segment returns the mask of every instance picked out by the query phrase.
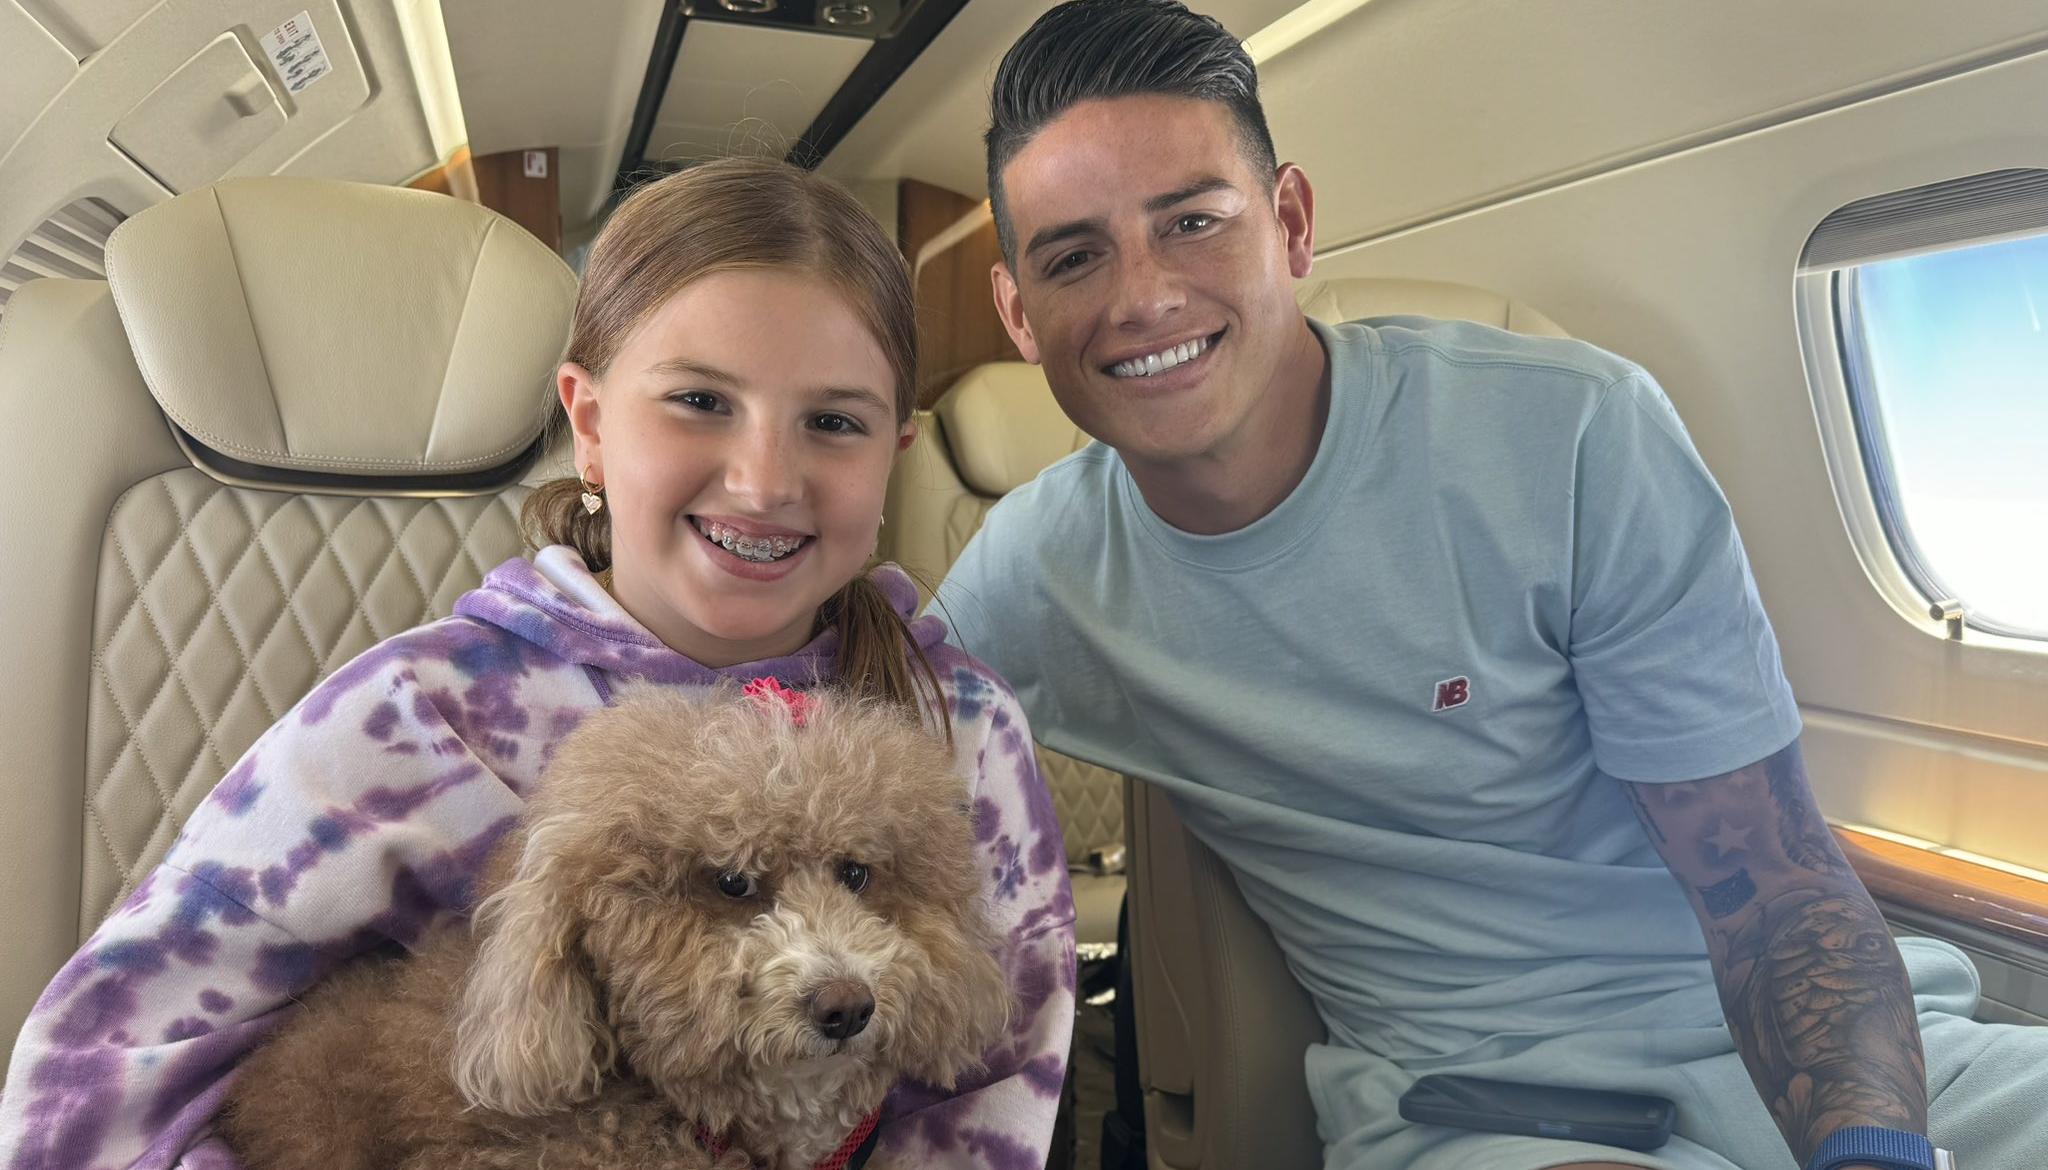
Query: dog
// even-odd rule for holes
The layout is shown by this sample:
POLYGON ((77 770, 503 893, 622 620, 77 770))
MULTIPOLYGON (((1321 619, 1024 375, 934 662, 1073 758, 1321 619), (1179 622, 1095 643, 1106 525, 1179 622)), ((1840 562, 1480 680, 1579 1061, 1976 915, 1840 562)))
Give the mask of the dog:
POLYGON ((695 696, 645 690, 593 714, 559 744, 519 822, 490 855, 473 924, 432 933, 413 956, 355 963, 313 989, 300 1013, 240 1068, 223 1117, 222 1133, 249 1170, 544 1167, 548 1170, 807 1170, 867 1131, 890 1087, 905 1079, 953 1089, 1006 1027, 1009 1001, 973 860, 973 820, 948 748, 900 707, 834 692, 792 693, 769 681, 695 696))

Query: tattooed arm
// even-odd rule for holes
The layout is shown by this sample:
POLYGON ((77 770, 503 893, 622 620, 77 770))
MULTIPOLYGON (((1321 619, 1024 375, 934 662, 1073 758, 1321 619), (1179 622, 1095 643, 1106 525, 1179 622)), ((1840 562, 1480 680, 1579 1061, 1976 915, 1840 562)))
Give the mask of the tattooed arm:
POLYGON ((1911 993, 1901 958, 1871 898, 1848 865, 1812 799, 1796 741, 1775 755, 1726 775, 1684 783, 1623 785, 1664 861, 1683 886, 1702 924, 1728 1025, 1761 1096, 1802 1166, 1826 1137, 1842 1127, 1867 1124, 1925 1134, 1927 1109, 1923 1056, 1911 993))

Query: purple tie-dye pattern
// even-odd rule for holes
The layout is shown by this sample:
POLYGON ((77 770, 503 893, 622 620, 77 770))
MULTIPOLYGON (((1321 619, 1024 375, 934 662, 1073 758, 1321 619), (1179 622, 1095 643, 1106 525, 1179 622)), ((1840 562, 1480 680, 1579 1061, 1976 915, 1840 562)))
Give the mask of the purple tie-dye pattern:
POLYGON ((259 760, 259 754, 252 749, 223 779, 208 798, 217 803, 223 810, 232 814, 247 813, 261 794, 261 787, 256 781, 256 772, 259 760))
POLYGON ((94 1165, 104 1140, 103 1120, 120 1106, 122 1059, 117 1051, 101 1048, 57 1051, 36 1067, 28 1087, 34 1097, 27 1108, 11 1170, 57 1170, 94 1165))
POLYGON ((1020 850, 1016 843, 1006 835, 999 838, 995 844, 993 864, 990 873, 992 891, 997 898, 1003 900, 1014 900, 1025 878, 1025 871, 1020 859, 1020 850))
POLYGON ((976 843, 985 845, 993 843, 1001 826, 1002 819, 1000 806, 992 799, 984 797, 977 800, 974 806, 976 843))
POLYGON ((978 1164, 996 1170, 1039 1170, 1044 1161, 1044 1152, 1020 1143, 1010 1134, 978 1127, 962 1130, 965 1148, 978 1164))
POLYGON ((396 704, 387 701, 377 705, 364 725, 364 732, 371 739, 381 743, 389 740, 400 719, 400 711, 396 704))
POLYGON ((216 1137, 209 1137, 184 1153, 176 1163, 178 1170, 242 1170, 222 1140, 216 1137))
POLYGON ((326 855, 342 851, 353 838, 406 819, 424 805, 461 786, 491 776, 480 764, 473 761, 455 766, 411 789, 374 788, 358 797, 350 809, 327 809, 309 821, 304 839, 287 847, 284 866, 268 866, 257 879, 265 903, 272 907, 283 906, 302 875, 326 855))
MULTIPOLYGON (((389 640, 338 670, 246 754, 188 821, 167 856, 54 979, 21 1033, 0 1105, 0 1161, 9 1170, 80 1170, 112 1166, 236 1170, 234 1159, 209 1129, 239 1059, 288 1014, 290 1001, 337 965, 367 953, 412 946, 435 924, 468 912, 485 856, 510 827, 556 743, 624 682, 689 686, 772 675, 796 684, 832 677, 837 637, 827 633, 791 656, 714 671, 673 652, 619 614, 585 610, 525 561, 508 562, 457 603, 455 616, 389 640)), ((943 624, 928 617, 911 624, 945 686, 993 905, 1015 991, 1014 1032, 985 1057, 986 1071, 949 1093, 908 1085, 892 1095, 882 1139, 921 1167, 1011 1166, 1020 1152, 1042 1164, 1073 1023, 1073 904, 1064 866, 1041 867, 1041 857, 1059 850, 1058 830, 1011 692, 982 667, 942 642, 943 624)), ((884 568, 875 578, 907 617, 917 600, 904 574, 884 568)))
POLYGON ((225 1093, 226 1080, 241 1057, 282 1022, 283 1013, 271 1012, 264 1016, 212 1031, 179 1046, 156 1073, 152 1098, 141 1120, 146 1131, 162 1131, 174 1128, 172 1122, 183 1115, 202 1125, 218 1112, 218 1095, 225 1093), (204 1113, 192 1115, 204 1104, 204 1113))
POLYGON ((955 717, 964 720, 978 719, 982 711, 994 697, 995 690, 983 672, 973 667, 961 666, 953 671, 951 680, 953 692, 952 707, 955 717))
POLYGON ((165 1032, 165 1040, 172 1043, 201 1036, 213 1030, 210 1022, 196 1017, 184 1017, 172 1022, 165 1032))

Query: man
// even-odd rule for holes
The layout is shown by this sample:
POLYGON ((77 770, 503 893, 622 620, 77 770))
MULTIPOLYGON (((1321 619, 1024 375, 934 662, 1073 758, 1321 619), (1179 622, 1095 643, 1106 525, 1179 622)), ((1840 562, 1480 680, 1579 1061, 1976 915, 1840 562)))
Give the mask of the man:
POLYGON ((1301 169, 1276 163, 1249 59, 1222 27, 1167 0, 1080 0, 1049 12, 1005 56, 993 91, 988 180, 1005 259, 992 271, 997 308, 1025 358, 1041 365, 1062 408, 1098 441, 1000 502, 941 588, 959 643, 1010 678, 1047 745, 1166 787, 1191 829, 1227 861, 1330 1028, 1305 1067, 1331 1166, 1366 1170, 1531 1170, 1554 1166, 1774 1170, 1931 1165, 1931 1129, 1970 1170, 2035 1168, 2048 1148, 2041 1112, 2048 1031, 1971 1024, 1976 977, 1952 947, 1918 940, 1896 945, 1812 803, 1798 749, 1799 719, 1730 514, 1669 404, 1644 370, 1588 345, 1412 317, 1327 328, 1304 319, 1291 288, 1311 268, 1314 199, 1301 169), (1679 1102, 1677 1137, 1656 1154, 1405 1124, 1395 1101, 1422 1072, 1660 1093, 1679 1102))

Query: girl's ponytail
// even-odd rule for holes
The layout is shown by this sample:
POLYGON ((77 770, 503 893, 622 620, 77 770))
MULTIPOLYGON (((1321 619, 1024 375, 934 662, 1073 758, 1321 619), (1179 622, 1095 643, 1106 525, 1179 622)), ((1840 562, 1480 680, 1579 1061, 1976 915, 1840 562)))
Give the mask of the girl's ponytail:
POLYGON ((929 713, 951 743, 950 721, 938 677, 908 625, 878 585, 863 572, 820 607, 820 625, 839 634, 839 684, 858 695, 881 699, 923 714, 929 713))
POLYGON ((602 572, 611 566, 611 534, 608 508, 592 515, 582 502, 584 489, 581 480, 572 477, 555 479, 537 486, 522 504, 520 515, 520 532, 529 546, 535 549, 558 544, 574 547, 592 573, 602 572))

